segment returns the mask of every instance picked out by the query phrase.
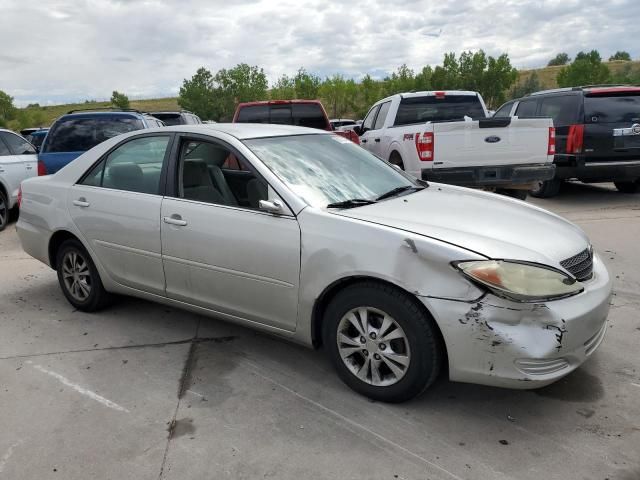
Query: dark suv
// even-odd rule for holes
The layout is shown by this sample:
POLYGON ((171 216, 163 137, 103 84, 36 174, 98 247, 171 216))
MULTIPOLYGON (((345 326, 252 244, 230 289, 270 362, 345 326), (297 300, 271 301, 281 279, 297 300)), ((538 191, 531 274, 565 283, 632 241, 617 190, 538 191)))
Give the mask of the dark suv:
POLYGON ((154 117, 134 110, 118 110, 108 108, 104 109, 73 110, 55 120, 43 142, 38 157, 38 175, 53 174, 82 154, 100 143, 117 135, 136 130, 165 126, 162 122, 154 117))
POLYGON ((167 126, 183 125, 198 124, 202 123, 201 119, 196 115, 190 112, 186 111, 164 111, 162 112, 150 112, 150 116, 151 115, 160 120, 167 126))
POLYGON ((563 180, 576 179, 588 183, 613 181, 619 191, 626 193, 640 192, 640 87, 604 85, 567 88, 539 92, 506 103, 497 110, 494 116, 549 117, 553 119, 556 133, 555 178, 541 183, 531 194, 538 197, 551 197, 558 193, 563 180))

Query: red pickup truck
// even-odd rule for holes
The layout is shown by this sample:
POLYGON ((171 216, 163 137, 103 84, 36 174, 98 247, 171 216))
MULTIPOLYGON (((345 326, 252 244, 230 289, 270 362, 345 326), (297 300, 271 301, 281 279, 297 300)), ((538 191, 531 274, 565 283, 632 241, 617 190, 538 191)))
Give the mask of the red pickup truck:
POLYGON ((241 103, 237 106, 233 119, 233 123, 264 123, 294 125, 332 131, 339 135, 349 139, 355 143, 360 144, 359 137, 354 131, 334 131, 325 110, 320 101, 316 100, 272 100, 241 103))

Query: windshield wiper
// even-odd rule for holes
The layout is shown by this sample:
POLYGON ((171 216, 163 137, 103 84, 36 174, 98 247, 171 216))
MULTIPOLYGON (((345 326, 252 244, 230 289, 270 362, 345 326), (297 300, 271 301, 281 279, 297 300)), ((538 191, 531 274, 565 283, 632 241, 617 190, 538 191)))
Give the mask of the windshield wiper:
POLYGON ((421 190, 425 187, 421 187, 413 185, 409 185, 405 186, 397 187, 383 194, 376 198, 377 201, 386 199, 392 197, 409 190, 421 190))
POLYGON ((372 204, 377 202, 377 200, 366 199, 358 198, 350 199, 338 202, 331 203, 326 206, 328 208, 352 208, 372 204))

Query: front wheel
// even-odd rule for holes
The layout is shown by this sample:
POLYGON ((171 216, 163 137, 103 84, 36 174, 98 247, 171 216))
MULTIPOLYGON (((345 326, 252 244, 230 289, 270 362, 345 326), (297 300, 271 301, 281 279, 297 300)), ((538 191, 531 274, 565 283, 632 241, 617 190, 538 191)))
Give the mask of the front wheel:
POLYGON ((9 204, 7 198, 3 191, 0 188, 0 231, 3 231, 6 227, 9 221, 9 213, 10 215, 9 204))
POLYGON ((614 182, 614 184, 618 190, 622 193, 636 193, 640 192, 640 179, 636 179, 635 181, 624 181, 614 182))
POLYGON ((59 283, 66 298, 76 309, 87 312, 97 311, 109 304, 110 296, 103 286, 97 269, 87 251, 78 240, 71 239, 64 242, 58 250, 56 257, 56 264, 59 283))
POLYGON ((326 310, 323 325, 323 341, 328 354, 340 378, 352 389, 372 399, 387 402, 400 402, 408 400, 418 395, 434 382, 438 375, 444 354, 439 333, 432 318, 422 309, 411 296, 390 286, 374 282, 365 282, 348 287, 337 294, 326 310))
POLYGON ((549 198, 555 196, 559 193, 562 183, 562 181, 558 179, 552 179, 546 181, 538 182, 530 192, 531 195, 538 198, 549 198))

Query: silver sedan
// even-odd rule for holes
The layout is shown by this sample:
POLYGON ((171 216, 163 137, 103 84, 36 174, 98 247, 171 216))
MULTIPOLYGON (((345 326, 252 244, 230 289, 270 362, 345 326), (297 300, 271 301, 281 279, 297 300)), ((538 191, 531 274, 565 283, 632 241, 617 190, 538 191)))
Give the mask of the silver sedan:
POLYGON ((277 125, 217 124, 172 127, 120 135, 99 145, 53 175, 23 182, 21 212, 17 228, 25 252, 56 269, 62 290, 72 306, 88 312, 104 308, 115 294, 131 295, 221 318, 325 349, 342 380, 357 392, 379 400, 395 402, 409 399, 431 385, 445 366, 451 380, 517 388, 545 386, 574 370, 594 352, 604 337, 612 287, 608 272, 582 230, 555 215, 525 203, 489 193, 415 180, 342 137, 316 130, 277 125))

